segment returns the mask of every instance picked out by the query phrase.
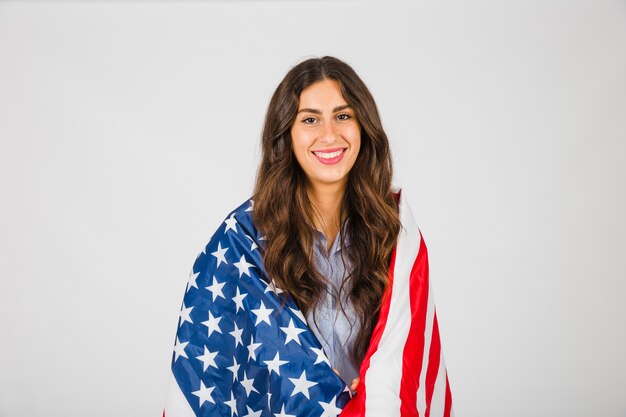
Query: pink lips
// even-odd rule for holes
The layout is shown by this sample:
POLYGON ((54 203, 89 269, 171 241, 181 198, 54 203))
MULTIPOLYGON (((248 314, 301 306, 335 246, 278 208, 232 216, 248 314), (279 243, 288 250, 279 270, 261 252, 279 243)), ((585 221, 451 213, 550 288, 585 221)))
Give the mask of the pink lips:
POLYGON ((332 149, 327 149, 315 151, 312 152, 315 157, 322 163, 328 165, 332 165, 337 163, 342 160, 343 157, 347 148, 336 148, 332 149), (314 152, 318 152, 328 154, 340 152, 338 155, 331 158, 323 158, 314 152))

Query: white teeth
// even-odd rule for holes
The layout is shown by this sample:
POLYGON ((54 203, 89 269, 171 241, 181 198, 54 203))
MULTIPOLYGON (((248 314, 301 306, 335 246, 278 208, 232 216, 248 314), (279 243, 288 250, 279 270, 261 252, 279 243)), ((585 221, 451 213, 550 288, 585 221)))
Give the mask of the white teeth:
POLYGON ((334 158, 340 155, 344 150, 338 150, 340 151, 330 152, 332 153, 318 152, 314 152, 316 155, 324 159, 329 159, 334 158))

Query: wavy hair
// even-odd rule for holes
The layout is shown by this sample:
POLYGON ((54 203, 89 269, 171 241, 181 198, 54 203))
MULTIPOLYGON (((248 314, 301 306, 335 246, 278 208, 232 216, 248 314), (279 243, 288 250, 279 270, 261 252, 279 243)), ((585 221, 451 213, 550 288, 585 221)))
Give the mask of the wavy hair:
POLYGON ((346 290, 360 325, 351 353, 353 359, 358 365, 364 357, 379 314, 383 294, 388 284, 388 271, 391 254, 401 227, 396 202, 391 191, 392 165, 389 146, 374 99, 364 83, 350 66, 337 58, 326 56, 304 61, 292 68, 278 86, 269 103, 262 133, 262 154, 253 195, 254 203, 253 219, 256 226, 267 239, 263 252, 263 262, 269 276, 293 298, 305 315, 317 305, 329 282, 316 270, 313 260, 314 209, 306 191, 306 177, 293 152, 290 130, 297 113, 300 95, 304 89, 319 81, 331 78, 339 83, 343 97, 352 108, 361 127, 361 144, 359 154, 349 174, 340 212, 340 241, 343 245, 343 224, 347 221, 345 228, 351 243, 341 251, 350 258, 352 268, 340 291, 346 290))

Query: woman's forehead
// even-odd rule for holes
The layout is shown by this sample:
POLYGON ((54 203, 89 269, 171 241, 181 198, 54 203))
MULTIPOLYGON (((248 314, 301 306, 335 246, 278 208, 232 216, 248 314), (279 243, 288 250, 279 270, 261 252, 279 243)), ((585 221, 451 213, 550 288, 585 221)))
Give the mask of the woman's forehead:
POLYGON ((333 108, 346 105, 347 103, 342 94, 341 88, 339 84, 336 80, 329 79, 325 79, 320 81, 316 82, 304 89, 300 95, 298 108, 301 109, 308 108, 322 110, 322 109, 333 108))

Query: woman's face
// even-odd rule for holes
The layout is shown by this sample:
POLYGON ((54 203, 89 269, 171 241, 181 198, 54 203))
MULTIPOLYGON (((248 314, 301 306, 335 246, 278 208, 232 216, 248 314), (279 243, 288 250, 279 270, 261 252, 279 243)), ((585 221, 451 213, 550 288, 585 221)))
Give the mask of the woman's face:
POLYGON ((338 81, 325 79, 311 85, 302 91, 299 99, 298 112, 291 128, 292 145, 296 158, 306 175, 310 186, 317 188, 321 186, 336 185, 344 187, 347 181, 348 175, 356 160, 361 144, 360 126, 353 110, 343 98, 338 81))

